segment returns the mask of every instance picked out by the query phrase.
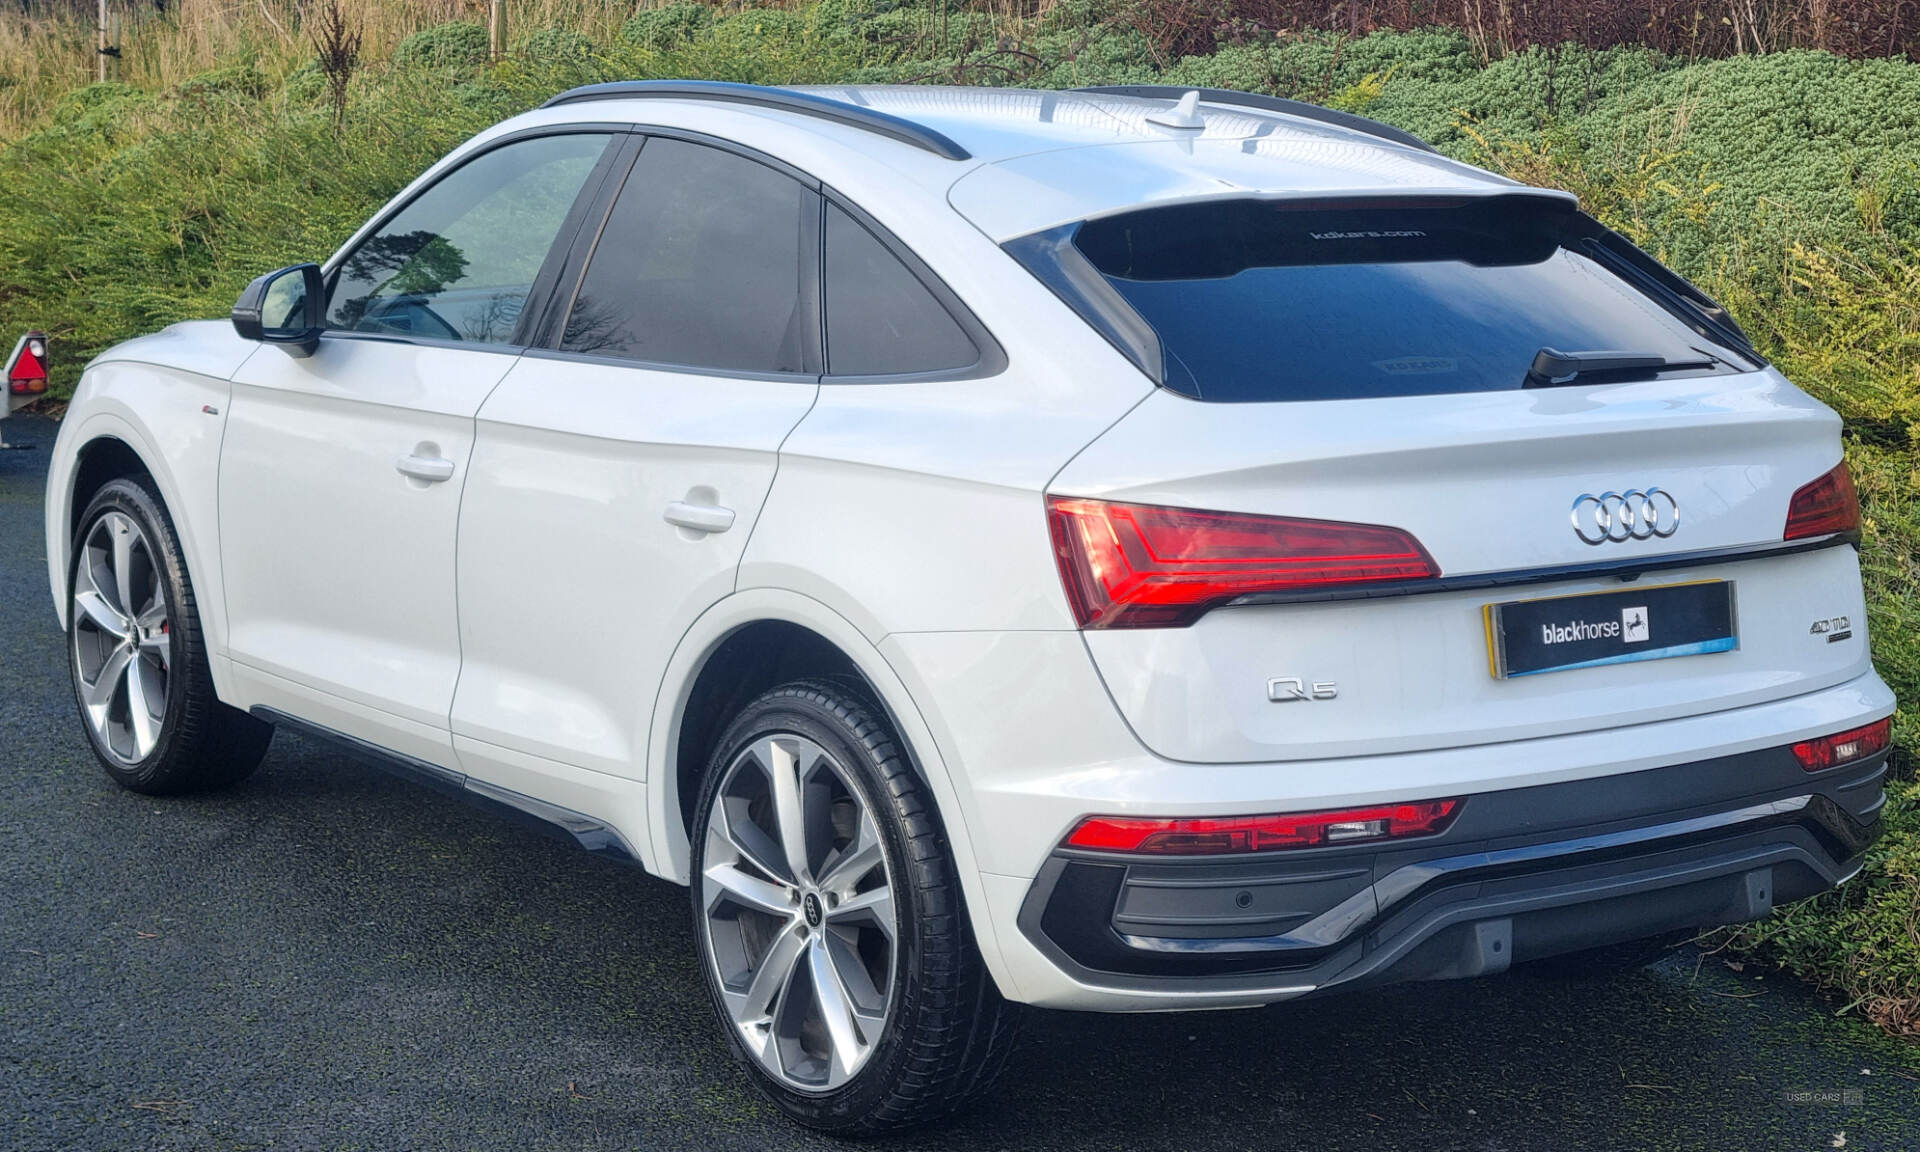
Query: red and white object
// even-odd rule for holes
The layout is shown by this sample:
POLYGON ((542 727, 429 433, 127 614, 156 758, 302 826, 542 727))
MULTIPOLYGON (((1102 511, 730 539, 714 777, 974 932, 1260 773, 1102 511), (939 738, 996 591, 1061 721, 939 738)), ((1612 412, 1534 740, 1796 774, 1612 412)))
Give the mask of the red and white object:
MULTIPOLYGON (((29 331, 18 340, 6 362, 7 393, 5 406, 0 408, 0 419, 45 395, 49 384, 47 338, 43 332, 29 331)), ((4 435, 0 435, 0 450, 24 445, 7 445, 4 435)))
POLYGON ((9 413, 46 394, 49 382, 47 337, 44 332, 32 331, 22 336, 15 345, 6 363, 6 372, 9 413))

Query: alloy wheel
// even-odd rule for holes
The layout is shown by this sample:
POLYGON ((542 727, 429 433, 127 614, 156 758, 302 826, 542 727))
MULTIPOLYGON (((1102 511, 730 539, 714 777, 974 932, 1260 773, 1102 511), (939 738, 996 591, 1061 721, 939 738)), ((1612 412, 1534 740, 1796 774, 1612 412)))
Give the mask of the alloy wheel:
POLYGON ((707 823, 701 875, 704 930, 728 1017, 749 1052, 764 1070, 792 1089, 820 1093, 840 1088, 864 1066, 884 1033, 891 1007, 900 931, 892 878, 874 814, 845 769, 817 743, 799 735, 779 734, 758 739, 735 757, 717 788, 707 823))
POLYGON ((100 746, 122 764, 135 765, 149 757, 162 735, 171 684, 171 631, 161 565, 150 537, 131 516, 111 510, 94 522, 84 541, 74 578, 72 608, 72 644, 82 711, 100 746))

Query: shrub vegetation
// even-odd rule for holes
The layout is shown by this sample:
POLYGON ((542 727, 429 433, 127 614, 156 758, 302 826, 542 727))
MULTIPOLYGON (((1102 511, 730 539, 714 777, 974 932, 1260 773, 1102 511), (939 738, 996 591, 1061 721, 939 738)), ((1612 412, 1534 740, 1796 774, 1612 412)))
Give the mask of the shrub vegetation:
MULTIPOLYGON (((1201 4, 1203 29, 1182 41, 1137 0, 1008 0, 986 9, 929 0, 807 0, 792 7, 719 9, 682 1, 641 11, 616 0, 523 0, 509 59, 490 65, 476 6, 456 0, 366 1, 345 7, 366 42, 337 123, 326 77, 287 5, 259 5, 289 27, 234 15, 147 20, 125 84, 82 84, 80 68, 56 75, 0 62, 0 335, 42 326, 55 338, 57 389, 70 390, 83 359, 112 342, 188 317, 222 316, 246 280, 274 266, 323 257, 388 197, 465 136, 570 84, 617 78, 679 76, 775 83, 867 81, 1077 85, 1144 81, 1243 88, 1326 103, 1411 128, 1453 156, 1578 193, 1588 207, 1726 302, 1782 370, 1847 418, 1848 450, 1866 510, 1865 566, 1876 662, 1903 699, 1886 838, 1856 882, 1731 936, 1734 946, 1774 959, 1891 1028, 1920 1033, 1920 797, 1909 769, 1920 723, 1920 337, 1920 66, 1865 50, 1910 44, 1894 6, 1861 0, 1844 27, 1794 22, 1794 3, 1741 4, 1756 20, 1735 46, 1724 29, 1665 54, 1603 32, 1609 4, 1587 5, 1595 20, 1565 33, 1598 45, 1560 44, 1548 25, 1475 26, 1458 15, 1503 4, 1201 4), (1856 56, 1802 47, 1715 59, 1690 54, 1823 43, 1856 56), (1301 30, 1320 9, 1339 14, 1337 31, 1301 30), (1455 28, 1418 26, 1451 14, 1455 28)), ((9 42, 63 42, 72 20, 0 17, 0 61, 14 61, 9 42)), ((1530 16, 1566 9, 1512 5, 1530 16)))

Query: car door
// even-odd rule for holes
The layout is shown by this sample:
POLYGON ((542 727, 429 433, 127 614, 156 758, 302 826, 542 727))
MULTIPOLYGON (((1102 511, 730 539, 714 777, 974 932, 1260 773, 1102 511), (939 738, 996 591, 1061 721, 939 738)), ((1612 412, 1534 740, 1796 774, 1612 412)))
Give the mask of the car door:
POLYGON ((627 138, 620 133, 579 131, 510 139, 462 161, 392 212, 329 269, 328 328, 310 357, 263 346, 236 373, 222 447, 219 501, 231 667, 246 699, 438 765, 454 765, 447 725, 460 659, 455 583, 455 533, 477 410, 518 357, 524 310, 544 297, 589 201, 627 138))
POLYGON ((731 592, 741 553, 774 477, 778 447, 814 401, 820 370, 818 291, 821 201, 812 182, 772 161, 700 139, 652 134, 625 177, 596 236, 583 236, 584 272, 542 351, 529 350, 482 406, 459 528, 458 573, 464 658, 451 724, 464 771, 506 786, 547 793, 560 765, 640 779, 649 718, 665 664, 686 628, 709 605, 731 592))

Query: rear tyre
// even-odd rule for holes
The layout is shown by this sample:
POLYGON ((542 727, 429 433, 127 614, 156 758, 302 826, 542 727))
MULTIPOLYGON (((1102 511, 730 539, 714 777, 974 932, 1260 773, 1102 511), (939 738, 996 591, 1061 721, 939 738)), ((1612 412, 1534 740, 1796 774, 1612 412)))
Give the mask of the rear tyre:
POLYGON ((1523 965, 1523 970, 1546 977, 1566 979, 1601 978, 1644 968, 1664 958, 1685 944, 1697 934, 1695 930, 1685 930, 1542 958, 1523 965))
POLYGON ((694 820, 691 888, 696 939, 710 995, 734 1053, 767 1097, 802 1124, 844 1136, 898 1130, 941 1118, 991 1086, 1013 1045, 1017 1010, 999 995, 972 942, 957 876, 934 808, 878 710, 853 685, 804 680, 771 690, 746 707, 722 735, 703 782, 694 820))
POLYGON ((94 497, 81 517, 68 578, 70 672, 84 732, 108 776, 125 788, 147 794, 174 794, 227 786, 256 770, 271 740, 272 727, 220 703, 216 698, 193 592, 174 527, 157 493, 144 483, 124 478, 109 482, 94 497))

